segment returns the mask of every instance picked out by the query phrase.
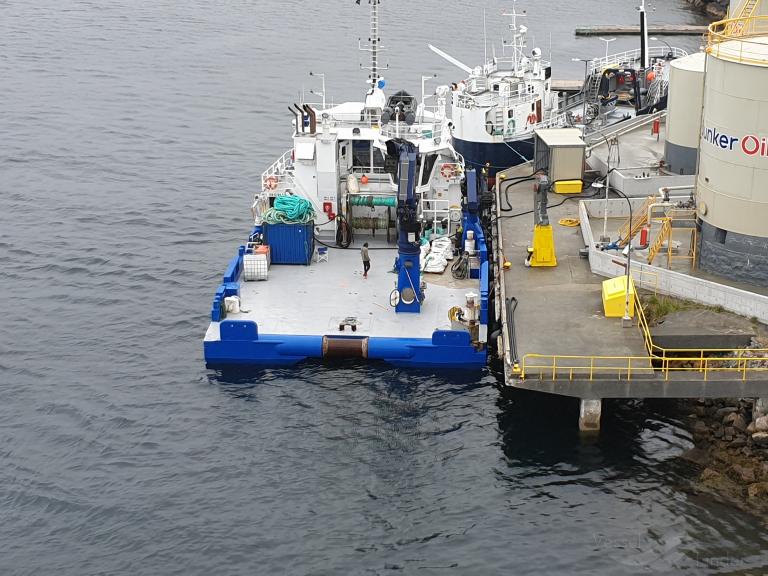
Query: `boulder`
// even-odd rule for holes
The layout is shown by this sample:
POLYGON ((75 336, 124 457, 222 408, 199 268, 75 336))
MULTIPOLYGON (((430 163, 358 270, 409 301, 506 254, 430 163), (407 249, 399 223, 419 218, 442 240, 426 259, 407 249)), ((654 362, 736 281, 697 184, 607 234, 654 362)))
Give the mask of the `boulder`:
POLYGON ((768 482, 758 482, 750 485, 747 489, 747 495, 749 499, 754 499, 765 500, 768 496, 768 482))
POLYGON ((753 442, 756 446, 763 447, 768 446, 768 432, 755 432, 751 437, 753 442))
POLYGON ((768 432, 768 416, 759 416, 754 422, 756 431, 759 432, 768 432))
POLYGON ((711 468, 706 468, 702 473, 700 479, 702 482, 713 481, 717 481, 721 479, 721 474, 715 470, 711 468))
POLYGON ((734 480, 743 484, 751 484, 757 481, 755 469, 737 464, 733 464, 728 470, 728 475, 734 480))
POLYGON ((715 418, 723 419, 727 415, 737 412, 738 408, 731 406, 727 406, 717 410, 715 414, 715 418))

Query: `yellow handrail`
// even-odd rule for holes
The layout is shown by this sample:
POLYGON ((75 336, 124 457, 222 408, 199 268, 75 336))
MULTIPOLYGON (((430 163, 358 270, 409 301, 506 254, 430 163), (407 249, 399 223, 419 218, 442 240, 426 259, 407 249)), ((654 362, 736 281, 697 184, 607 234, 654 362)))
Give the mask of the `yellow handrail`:
POLYGON ((749 40, 753 38, 768 36, 768 16, 744 16, 736 18, 732 18, 712 23, 708 27, 706 52, 721 59, 749 64, 768 65, 768 52, 764 43, 749 40))
POLYGON ((567 374, 570 381, 576 373, 593 380, 596 374, 608 373, 621 379, 622 375, 626 375, 627 380, 631 380, 633 374, 650 375, 661 372, 667 381, 672 372, 693 372, 700 373, 704 381, 708 380, 711 372, 736 372, 741 374, 741 380, 746 380, 751 373, 768 371, 768 349, 718 348, 689 349, 660 347, 653 342, 648 323, 638 293, 635 297, 636 317, 648 355, 644 356, 559 355, 547 354, 525 354, 520 364, 520 378, 525 379, 527 374, 537 371, 540 380, 544 380, 544 373, 550 374, 552 381, 556 380, 561 372, 567 374), (743 355, 748 351, 752 356, 743 355))

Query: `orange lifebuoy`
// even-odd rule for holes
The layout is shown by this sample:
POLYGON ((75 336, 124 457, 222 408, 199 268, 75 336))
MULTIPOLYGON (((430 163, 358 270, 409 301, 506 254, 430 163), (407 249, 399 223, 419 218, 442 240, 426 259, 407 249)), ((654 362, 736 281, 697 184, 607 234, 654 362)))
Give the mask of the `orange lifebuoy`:
POLYGON ((441 166, 440 171, 441 176, 446 179, 450 179, 455 177, 457 172, 455 164, 446 163, 441 166))
POLYGON ((269 190, 275 190, 278 184, 278 180, 276 176, 271 176, 266 178, 265 183, 265 188, 269 190))
POLYGON ((532 113, 528 116, 527 121, 530 124, 536 124, 537 122, 537 117, 535 113, 532 113))

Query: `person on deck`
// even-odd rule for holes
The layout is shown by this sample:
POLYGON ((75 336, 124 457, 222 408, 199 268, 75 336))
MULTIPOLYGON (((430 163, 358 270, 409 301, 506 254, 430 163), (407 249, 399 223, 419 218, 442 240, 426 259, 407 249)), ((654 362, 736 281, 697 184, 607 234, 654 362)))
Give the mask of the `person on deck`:
POLYGON ((363 265, 364 274, 363 272, 363 278, 367 278, 367 274, 370 268, 370 260, 369 253, 368 244, 366 241, 361 249, 361 254, 363 265))

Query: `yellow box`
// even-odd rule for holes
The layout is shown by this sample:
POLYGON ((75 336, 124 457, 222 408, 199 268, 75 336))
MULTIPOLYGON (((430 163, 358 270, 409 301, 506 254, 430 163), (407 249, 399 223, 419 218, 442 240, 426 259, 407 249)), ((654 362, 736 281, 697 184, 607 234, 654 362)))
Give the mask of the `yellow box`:
POLYGON ((576 194, 581 193, 583 184, 582 180, 564 180, 562 181, 556 181, 554 184, 554 192, 561 194, 576 194))
MULTIPOLYGON (((621 276, 603 281, 602 286, 602 295, 605 317, 624 317, 627 288, 627 278, 625 274, 621 276)), ((629 316, 634 318, 635 292, 634 283, 630 278, 629 295, 629 316)))

